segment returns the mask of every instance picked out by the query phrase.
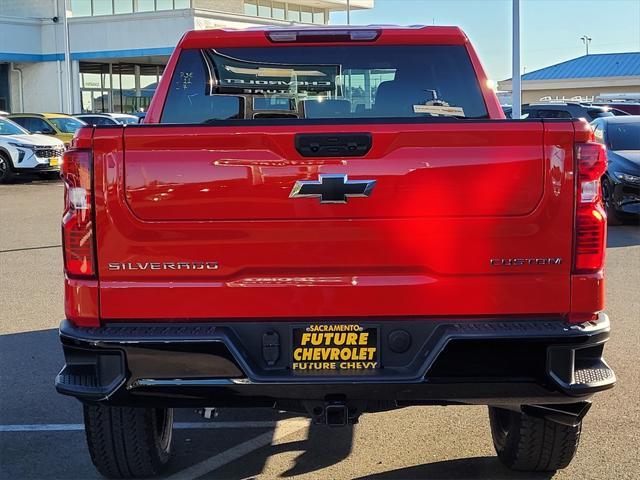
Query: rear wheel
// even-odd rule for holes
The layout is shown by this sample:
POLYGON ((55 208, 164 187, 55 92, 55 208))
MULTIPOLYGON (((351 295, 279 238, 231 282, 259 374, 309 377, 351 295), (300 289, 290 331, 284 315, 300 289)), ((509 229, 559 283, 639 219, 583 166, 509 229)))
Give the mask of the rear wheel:
POLYGON ((107 478, 141 478, 155 476, 163 471, 170 459, 173 422, 173 409, 118 407, 111 407, 99 405, 84 405, 85 431, 90 454, 93 462, 100 473, 107 478))
POLYGON ((0 183, 6 183, 10 182, 14 175, 13 171, 11 169, 10 161, 4 153, 0 153, 0 183))
POLYGON ((489 406, 489 415, 491 430, 494 446, 500 460, 508 467, 514 470, 527 471, 553 471, 567 467, 575 455, 579 442, 581 427, 581 423, 574 427, 565 425, 542 418, 534 417, 524 413, 489 406))

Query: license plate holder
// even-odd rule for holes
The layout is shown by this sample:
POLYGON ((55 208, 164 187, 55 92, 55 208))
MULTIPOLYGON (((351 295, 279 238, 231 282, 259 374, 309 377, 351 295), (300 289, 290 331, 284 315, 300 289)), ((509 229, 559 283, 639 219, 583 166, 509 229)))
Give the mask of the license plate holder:
POLYGON ((292 342, 290 367, 294 374, 316 375, 337 374, 365 374, 374 372, 380 368, 379 351, 379 327, 374 325, 321 323, 316 323, 292 328, 291 334, 292 342))

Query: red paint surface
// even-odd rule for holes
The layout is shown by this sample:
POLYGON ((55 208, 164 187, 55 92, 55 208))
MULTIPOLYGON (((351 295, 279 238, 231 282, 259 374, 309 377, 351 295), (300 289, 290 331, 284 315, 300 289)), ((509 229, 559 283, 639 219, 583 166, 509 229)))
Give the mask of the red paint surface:
MULTIPOLYGON (((543 147, 543 123, 482 122, 475 124, 384 125, 366 128, 374 134, 374 149, 363 159, 304 159, 295 152, 289 127, 250 127, 241 142, 226 128, 194 127, 151 127, 125 130, 96 130, 94 144, 96 183, 98 263, 102 317, 112 319, 166 319, 380 315, 500 315, 568 312, 570 308, 570 280, 573 209, 573 126, 569 123, 555 125, 554 143, 543 147), (378 182, 371 198, 352 198, 347 204, 323 205, 316 199, 288 199, 289 191, 297 179, 315 179, 319 173, 346 173, 352 178, 376 178, 378 182), (178 262, 183 261, 217 261, 221 267, 215 271, 108 271, 109 262, 178 262), (491 267, 490 258, 534 258, 563 257, 563 264, 510 267, 491 267)), ((355 127, 307 127, 304 131, 344 131, 355 127)))
MULTIPOLYGON (((93 147, 99 310, 102 321, 148 320, 177 321, 281 317, 326 319, 349 316, 480 316, 565 315, 581 319, 603 308, 602 274, 571 276, 576 179, 574 145, 589 139, 581 123, 557 122, 460 121, 444 123, 364 125, 245 126, 241 129, 219 126, 155 126, 102 129, 81 129, 77 142, 79 148, 93 147), (304 158, 293 148, 294 133, 350 132, 372 132, 374 146, 364 158, 304 158), (316 180, 319 173, 343 173, 354 179, 377 179, 371 198, 350 198, 347 204, 320 204, 317 198, 288 199, 295 180, 316 180), (108 263, 193 262, 219 262, 219 270, 108 270, 108 263), (561 265, 491 266, 491 258, 559 258, 561 265)), ((263 32, 224 33, 209 31, 188 34, 171 59, 148 114, 147 123, 158 119, 176 56, 181 47, 268 45, 263 32)), ((492 119, 504 118, 493 93, 484 84, 486 77, 466 38, 459 30, 443 28, 421 33, 385 29, 379 43, 459 42, 468 45, 492 119)), ((67 279, 67 306, 80 320, 85 312, 98 312, 98 294, 87 294, 67 279)))

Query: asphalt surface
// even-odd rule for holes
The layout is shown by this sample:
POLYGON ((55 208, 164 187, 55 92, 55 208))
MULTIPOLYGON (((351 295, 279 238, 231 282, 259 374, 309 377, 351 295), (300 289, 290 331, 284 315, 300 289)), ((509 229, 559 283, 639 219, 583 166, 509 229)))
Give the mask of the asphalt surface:
MULTIPOLYGON (((360 423, 353 428, 333 429, 307 426, 304 420, 270 410, 221 410, 218 418, 207 422, 188 409, 176 414, 183 427, 175 431, 175 456, 170 473, 176 478, 365 478, 369 479, 450 478, 551 478, 547 476, 517 475, 503 468, 494 456, 485 407, 423 407, 362 416, 360 423)), ((98 478, 85 447, 80 403, 56 394, 52 381, 63 361, 55 330, 63 315, 62 266, 59 223, 62 206, 62 185, 58 182, 25 178, 15 185, 0 185, 0 399, 0 479, 98 478)), ((572 465, 552 478, 572 479, 640 478, 640 408, 640 374, 638 349, 640 344, 640 226, 611 227, 607 263, 607 310, 612 319, 613 332, 605 354, 618 376, 617 388, 597 395, 593 407, 584 422, 582 444, 572 465)))

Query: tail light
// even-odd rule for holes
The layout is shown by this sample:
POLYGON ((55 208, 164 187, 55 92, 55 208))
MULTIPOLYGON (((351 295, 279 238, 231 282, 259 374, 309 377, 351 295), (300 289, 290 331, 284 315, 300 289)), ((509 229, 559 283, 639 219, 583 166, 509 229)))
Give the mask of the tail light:
POLYGON ((65 153, 62 173, 65 189, 65 206, 62 223, 63 245, 65 272, 71 277, 93 278, 96 273, 94 253, 94 217, 92 193, 92 158, 89 150, 70 149, 65 153))
POLYGON ((574 255, 574 273, 590 273, 600 271, 604 264, 606 232, 606 214, 603 206, 600 180, 606 169, 606 153, 603 145, 595 143, 582 143, 576 145, 577 179, 574 255))

